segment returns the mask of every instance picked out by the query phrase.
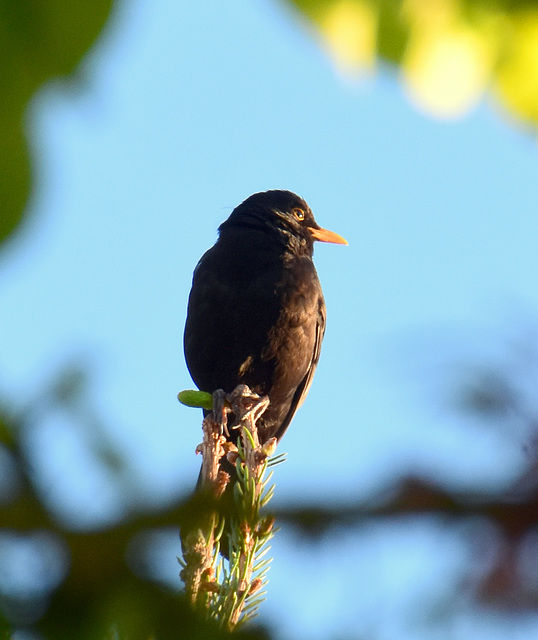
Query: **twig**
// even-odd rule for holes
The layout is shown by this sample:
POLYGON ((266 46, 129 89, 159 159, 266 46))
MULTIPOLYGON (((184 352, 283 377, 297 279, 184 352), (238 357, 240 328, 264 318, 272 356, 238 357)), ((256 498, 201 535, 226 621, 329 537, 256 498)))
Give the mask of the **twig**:
POLYGON ((261 513, 272 495, 273 487, 267 488, 272 472, 265 478, 270 457, 276 448, 276 438, 260 445, 256 422, 267 408, 269 400, 251 392, 245 385, 240 385, 226 397, 221 391, 213 394, 213 413, 205 417, 203 425, 204 439, 197 449, 203 456, 200 485, 202 491, 218 498, 224 493, 231 475, 222 469, 223 458, 234 465, 238 477, 233 483, 234 508, 225 518, 214 509, 209 510, 199 521, 199 526, 188 533, 183 543, 184 551, 182 577, 193 606, 207 610, 207 616, 216 620, 222 628, 232 630, 239 624, 254 616, 261 600, 262 590, 271 559, 261 560, 269 549, 268 543, 273 534, 274 519, 261 513), (225 439, 223 433, 228 433, 227 416, 231 412, 236 420, 229 430, 238 430, 237 447, 225 439), (227 536, 228 559, 219 557, 221 535, 227 536))
MULTIPOLYGON (((218 513, 213 509, 207 509, 201 514, 195 526, 191 528, 183 538, 183 568, 180 575, 185 584, 187 594, 194 608, 207 608, 209 595, 214 578, 214 566, 218 556, 218 551, 215 547, 218 540, 219 518, 218 513)), ((211 413, 203 419, 203 442, 198 445, 196 452, 201 453, 203 457, 202 468, 199 481, 200 491, 208 495, 221 496, 229 480, 229 474, 220 469, 220 461, 226 452, 226 439, 222 434, 220 424, 214 419, 214 415, 211 413)))

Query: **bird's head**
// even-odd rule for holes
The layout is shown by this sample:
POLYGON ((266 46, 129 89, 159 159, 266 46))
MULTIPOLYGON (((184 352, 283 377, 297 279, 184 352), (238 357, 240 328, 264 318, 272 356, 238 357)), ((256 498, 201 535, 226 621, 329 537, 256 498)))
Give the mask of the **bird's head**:
POLYGON ((274 234, 284 244, 294 251, 306 250, 311 255, 314 241, 319 241, 340 244, 348 244, 344 238, 333 232, 322 228, 318 225, 308 204, 301 198, 292 192, 284 190, 271 190, 264 192, 256 193, 249 197, 234 210, 230 216, 219 228, 220 232, 233 227, 253 228, 274 234))

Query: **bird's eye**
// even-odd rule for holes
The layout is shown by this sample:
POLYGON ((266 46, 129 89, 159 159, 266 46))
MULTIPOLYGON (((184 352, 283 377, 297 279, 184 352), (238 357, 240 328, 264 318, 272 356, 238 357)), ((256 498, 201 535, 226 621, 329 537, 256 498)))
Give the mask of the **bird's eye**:
POLYGON ((300 221, 303 221, 305 217, 305 213, 303 209, 299 208, 296 208, 292 209, 292 212, 296 218, 300 221))

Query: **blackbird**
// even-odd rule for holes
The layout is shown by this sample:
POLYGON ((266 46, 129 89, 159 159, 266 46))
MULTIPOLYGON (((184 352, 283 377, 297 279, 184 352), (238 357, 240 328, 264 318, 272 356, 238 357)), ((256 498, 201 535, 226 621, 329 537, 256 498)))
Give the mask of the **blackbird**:
POLYGON ((220 389, 229 394, 238 384, 246 384, 256 393, 269 396, 270 406, 258 421, 258 433, 262 444, 272 437, 282 438, 296 411, 306 397, 318 362, 325 328, 326 312, 321 286, 312 260, 314 241, 348 244, 342 237, 319 226, 306 202, 294 193, 283 190, 273 190, 254 194, 233 210, 228 219, 219 226, 219 239, 202 257, 194 272, 184 336, 184 347, 187 366, 198 389, 209 392, 220 389))

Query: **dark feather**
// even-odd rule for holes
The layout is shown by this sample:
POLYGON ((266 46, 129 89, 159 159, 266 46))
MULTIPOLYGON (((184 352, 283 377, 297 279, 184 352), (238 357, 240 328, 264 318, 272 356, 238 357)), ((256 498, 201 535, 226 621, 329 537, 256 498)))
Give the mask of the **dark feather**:
POLYGON ((270 191, 252 196, 236 208, 219 229, 220 235, 215 245, 204 254, 194 272, 184 339, 186 361, 194 381, 200 389, 210 392, 220 388, 229 393, 239 384, 246 384, 256 393, 269 396, 270 406, 257 424, 262 442, 273 436, 281 438, 308 392, 319 358, 325 327, 325 305, 321 288, 312 259, 314 240, 319 239, 344 243, 343 239, 319 228, 306 202, 289 191, 270 191))

